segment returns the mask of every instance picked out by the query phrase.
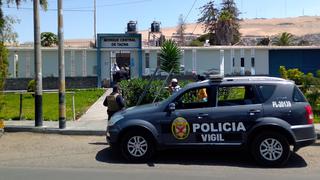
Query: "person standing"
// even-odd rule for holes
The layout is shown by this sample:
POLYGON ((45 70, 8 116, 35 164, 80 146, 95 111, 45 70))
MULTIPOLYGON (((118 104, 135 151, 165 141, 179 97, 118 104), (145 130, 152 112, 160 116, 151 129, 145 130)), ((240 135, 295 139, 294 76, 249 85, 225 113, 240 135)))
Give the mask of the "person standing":
POLYGON ((129 78, 128 77, 128 73, 124 67, 121 67, 120 70, 120 81, 124 80, 128 80, 129 78))
POLYGON ((119 77, 118 77, 120 72, 120 68, 118 67, 117 63, 114 63, 111 69, 111 72, 113 77, 111 78, 113 78, 113 82, 118 82, 119 81, 119 77))
POLYGON ((106 98, 103 103, 104 106, 108 107, 107 114, 108 112, 108 119, 109 121, 112 116, 112 115, 119 111, 124 109, 125 105, 124 99, 121 95, 120 93, 120 89, 118 85, 115 85, 113 88, 113 92, 109 95, 106 98))
POLYGON ((124 65, 125 70, 127 73, 127 80, 130 79, 130 69, 127 63, 124 65))
POLYGON ((174 77, 171 81, 171 84, 169 86, 169 90, 172 94, 179 91, 181 88, 178 84, 178 80, 175 78, 174 77))

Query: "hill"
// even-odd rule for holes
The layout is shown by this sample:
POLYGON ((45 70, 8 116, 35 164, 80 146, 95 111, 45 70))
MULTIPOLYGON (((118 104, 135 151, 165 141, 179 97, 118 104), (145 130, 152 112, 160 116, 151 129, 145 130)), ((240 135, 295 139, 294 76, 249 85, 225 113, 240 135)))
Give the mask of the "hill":
MULTIPOLYGON (((302 17, 284 18, 279 18, 265 19, 261 18, 253 19, 245 19, 240 22, 241 27, 240 31, 243 36, 249 36, 258 37, 273 36, 283 32, 288 32, 293 34, 297 36, 302 36, 316 34, 320 34, 320 16, 300 16, 302 17)), ((203 27, 200 23, 198 26, 195 22, 190 24, 187 24, 186 33, 203 34, 203 27)), ((161 30, 164 35, 169 38, 176 32, 176 27, 163 27, 161 30)), ((144 40, 148 40, 148 30, 141 31, 144 40)))

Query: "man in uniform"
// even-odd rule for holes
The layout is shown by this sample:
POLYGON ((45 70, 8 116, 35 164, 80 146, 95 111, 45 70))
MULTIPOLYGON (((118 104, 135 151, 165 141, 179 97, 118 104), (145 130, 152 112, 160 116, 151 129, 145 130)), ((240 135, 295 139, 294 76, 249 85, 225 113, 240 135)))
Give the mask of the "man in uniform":
POLYGON ((110 120, 111 116, 115 113, 123 109, 124 109, 125 105, 123 97, 120 94, 120 89, 118 85, 115 85, 113 88, 113 92, 109 95, 106 98, 103 103, 104 106, 108 107, 107 114, 108 112, 108 120, 110 120))

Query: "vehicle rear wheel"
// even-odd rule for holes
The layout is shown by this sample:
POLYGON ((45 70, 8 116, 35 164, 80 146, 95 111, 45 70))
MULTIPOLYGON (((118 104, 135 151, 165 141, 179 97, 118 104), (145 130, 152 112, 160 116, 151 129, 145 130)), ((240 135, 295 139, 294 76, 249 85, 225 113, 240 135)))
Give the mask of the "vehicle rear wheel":
POLYGON ((144 132, 130 131, 123 136, 121 143, 121 152, 124 158, 129 161, 138 162, 144 162, 150 159, 154 153, 154 144, 153 139, 149 133, 144 132))
POLYGON ((290 146, 286 137, 279 133, 275 132, 264 132, 256 137, 253 141, 251 145, 251 151, 253 156, 257 162, 259 164, 263 166, 283 166, 288 161, 290 154, 290 146))

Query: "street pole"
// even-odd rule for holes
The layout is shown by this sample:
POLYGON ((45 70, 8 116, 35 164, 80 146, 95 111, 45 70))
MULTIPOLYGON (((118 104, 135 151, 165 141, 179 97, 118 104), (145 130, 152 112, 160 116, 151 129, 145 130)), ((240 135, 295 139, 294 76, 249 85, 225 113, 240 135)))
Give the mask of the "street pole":
POLYGON ((63 8, 62 10, 63 3, 62 5, 62 0, 58 0, 58 49, 59 69, 59 128, 62 129, 66 128, 66 113, 65 94, 65 72, 64 53, 64 41, 63 22, 63 8))
POLYGON ((34 45, 35 71, 35 80, 36 84, 35 99, 35 126, 40 128, 43 124, 42 111, 42 59, 41 55, 40 38, 40 27, 39 8, 39 0, 33 0, 34 20, 34 45))
POLYGON ((94 0, 94 43, 96 48, 97 44, 95 43, 97 43, 96 34, 96 0, 94 0))

